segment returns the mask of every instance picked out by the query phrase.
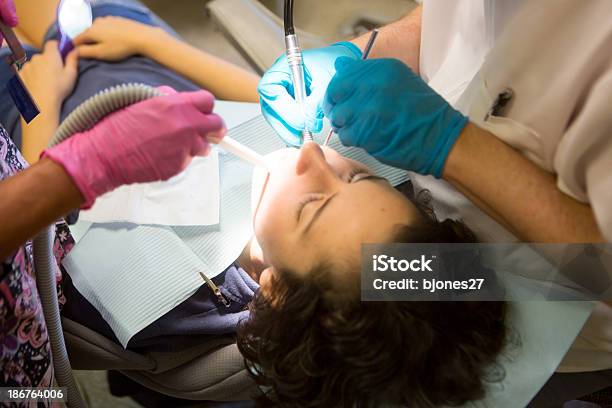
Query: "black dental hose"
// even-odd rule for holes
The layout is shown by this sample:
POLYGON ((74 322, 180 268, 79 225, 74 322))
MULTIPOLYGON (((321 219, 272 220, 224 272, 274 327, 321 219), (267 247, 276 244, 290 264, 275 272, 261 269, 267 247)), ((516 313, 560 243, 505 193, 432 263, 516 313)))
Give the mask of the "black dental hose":
POLYGON ((286 36, 290 35, 295 34, 293 19, 293 0, 285 0, 284 5, 284 30, 286 36))

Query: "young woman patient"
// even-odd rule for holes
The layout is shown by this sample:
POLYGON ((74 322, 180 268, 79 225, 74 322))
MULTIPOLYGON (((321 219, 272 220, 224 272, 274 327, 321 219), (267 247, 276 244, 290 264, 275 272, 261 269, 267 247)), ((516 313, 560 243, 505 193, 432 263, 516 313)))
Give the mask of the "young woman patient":
MULTIPOLYGON (((484 385, 506 338, 505 303, 360 302, 360 244, 367 242, 469 242, 475 239, 462 224, 449 220, 438 222, 430 211, 413 197, 399 192, 362 165, 312 143, 299 150, 284 150, 270 157, 274 170, 266 184, 260 174, 253 184, 255 237, 238 260, 214 280, 230 305, 226 308, 207 286, 132 338, 128 348, 139 351, 180 350, 213 336, 237 334, 238 344, 257 382, 268 392, 261 398, 263 405, 328 407, 406 404, 413 406, 456 405, 484 396, 484 385)), ((63 66, 53 41, 44 46, 45 29, 52 21, 57 1, 32 2, 17 1, 19 14, 38 17, 25 20, 19 35, 44 52, 24 68, 23 78, 41 105, 43 115, 31 124, 23 127, 22 150, 31 161, 36 159, 61 120, 84 100, 101 90, 120 83, 139 82, 155 86, 168 85, 179 91, 206 88, 222 99, 257 101, 257 77, 181 42, 140 3, 132 1, 96 1, 94 26, 76 40, 78 57, 73 53, 63 66)), ((116 341, 115 335, 100 315, 76 290, 68 275, 64 273, 64 315, 116 341)), ((15 112, 5 105, 0 114, 13 119, 12 136, 19 141, 21 133, 15 112)), ((51 29, 45 39, 54 37, 51 29)))
MULTIPOLYGON (((395 189, 384 179, 374 176, 368 168, 331 150, 309 142, 301 149, 280 150, 269 156, 271 171, 267 183, 265 173, 254 174, 252 201, 255 236, 236 262, 214 281, 230 304, 226 308, 205 285, 191 297, 132 338, 128 347, 135 351, 180 350, 206 340, 211 336, 237 333, 238 345, 258 383, 271 391, 261 397, 262 406, 331 407, 380 405, 394 403, 442 406, 459 404, 484 396, 484 382, 499 380, 495 359, 506 342, 506 308, 504 302, 360 302, 361 244, 367 242, 469 242, 475 239, 462 224, 449 220, 438 222, 424 205, 395 189)), ((114 334, 97 312, 74 288, 66 275, 64 315, 115 340, 114 334)))
MULTIPOLYGON (((247 269, 259 274, 260 289, 250 304, 250 316, 239 324, 238 345, 258 383, 269 392, 261 398, 262 406, 338 407, 369 406, 453 406, 484 396, 483 381, 494 380, 494 360, 505 343, 505 304, 501 302, 361 302, 360 295, 361 243, 372 242, 474 242, 474 236, 461 224, 451 220, 438 222, 425 204, 415 200, 410 191, 403 194, 361 164, 343 157, 333 150, 309 142, 300 149, 282 151, 275 154, 269 179, 254 208, 255 243, 262 251, 243 264, 247 269)), ((476 275, 486 271, 470 271, 476 275)))

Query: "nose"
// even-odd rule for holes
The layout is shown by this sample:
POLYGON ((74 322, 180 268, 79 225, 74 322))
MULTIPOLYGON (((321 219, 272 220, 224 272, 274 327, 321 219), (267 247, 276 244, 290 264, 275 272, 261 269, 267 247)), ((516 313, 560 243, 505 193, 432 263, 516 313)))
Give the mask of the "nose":
POLYGON ((326 173, 330 172, 330 167, 326 160, 323 152, 320 146, 314 142, 306 142, 301 148, 296 170, 298 175, 303 175, 307 173, 315 174, 326 173))

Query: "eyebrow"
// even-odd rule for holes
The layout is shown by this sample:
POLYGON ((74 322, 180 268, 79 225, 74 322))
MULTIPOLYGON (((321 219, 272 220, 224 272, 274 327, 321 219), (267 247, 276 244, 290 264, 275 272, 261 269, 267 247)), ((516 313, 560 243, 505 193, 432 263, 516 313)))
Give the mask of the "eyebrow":
MULTIPOLYGON (((336 193, 326 199, 324 203, 318 208, 302 231, 301 234, 303 235, 307 233, 314 223, 321 215, 323 211, 329 204, 332 200, 334 198, 339 194, 336 193)), ((385 178, 374 175, 369 175, 359 179, 353 184, 366 180, 373 180, 371 181, 380 180, 387 181, 385 178)))

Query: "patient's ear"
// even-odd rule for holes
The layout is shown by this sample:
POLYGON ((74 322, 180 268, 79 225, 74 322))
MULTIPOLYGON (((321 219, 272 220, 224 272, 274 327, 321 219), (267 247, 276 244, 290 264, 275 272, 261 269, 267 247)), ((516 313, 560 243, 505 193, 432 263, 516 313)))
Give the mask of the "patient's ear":
POLYGON ((264 291, 264 292, 270 289, 274 286, 273 283, 274 271, 273 267, 266 267, 261 273, 259 277, 259 280, 260 290, 264 291))
POLYGON ((278 271, 271 267, 269 267, 264 269, 261 273, 259 281, 260 287, 259 291, 262 296, 270 303, 274 306, 276 306, 278 301, 280 301, 279 297, 277 283, 278 285, 278 271))

